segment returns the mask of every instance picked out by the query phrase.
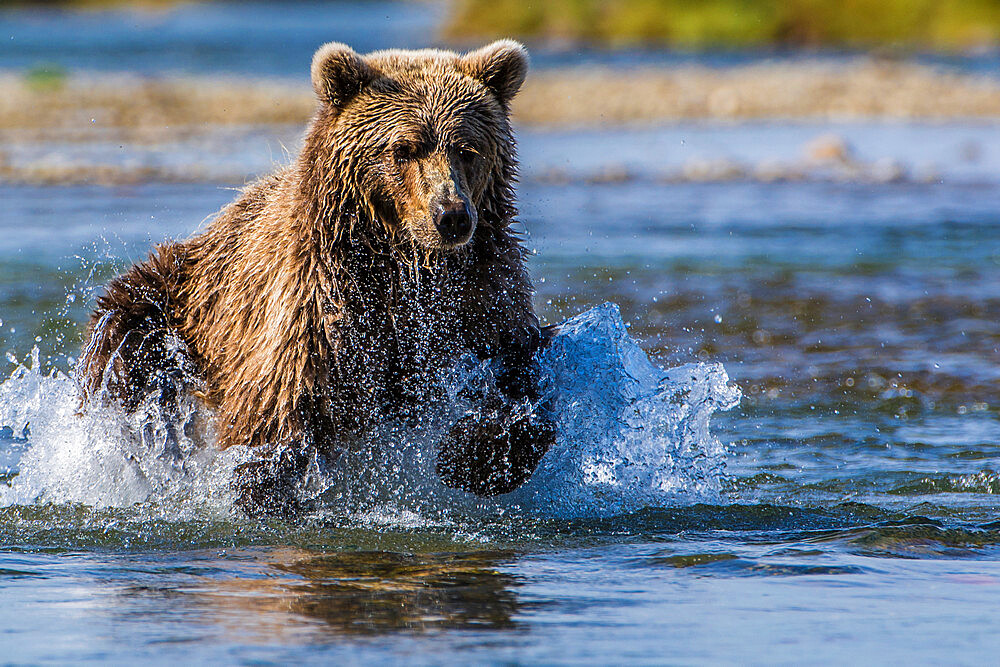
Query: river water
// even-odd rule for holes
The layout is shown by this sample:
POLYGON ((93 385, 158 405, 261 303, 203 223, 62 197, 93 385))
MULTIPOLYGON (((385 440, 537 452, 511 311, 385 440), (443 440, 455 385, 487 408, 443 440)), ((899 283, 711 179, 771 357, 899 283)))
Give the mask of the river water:
MULTIPOLYGON (((0 625, 3 662, 165 662, 650 663, 985 663, 995 661, 1000 583, 1000 203, 1000 125, 990 124, 686 125, 637 130, 519 131, 524 168, 519 193, 539 311, 549 323, 573 319, 544 365, 559 398, 560 441, 532 482, 510 497, 478 502, 422 476, 419 435, 392 442, 393 476, 359 475, 348 506, 334 504, 297 522, 249 521, 229 513, 218 474, 227 462, 189 451, 178 461, 115 439, 106 419, 77 417, 69 369, 92 298, 103 282, 164 238, 183 238, 234 196, 231 176, 261 173, 295 140, 295 128, 240 129, 209 154, 181 143, 153 157, 209 174, 203 182, 100 186, 0 185, 0 350, 11 353, 0 392, 0 506, 0 625), (831 132, 852 148, 850 164, 809 164, 805 145, 831 132)), ((110 149, 97 144, 46 147, 100 163, 110 149)), ((424 21, 420 12, 396 38, 411 46, 424 21)))

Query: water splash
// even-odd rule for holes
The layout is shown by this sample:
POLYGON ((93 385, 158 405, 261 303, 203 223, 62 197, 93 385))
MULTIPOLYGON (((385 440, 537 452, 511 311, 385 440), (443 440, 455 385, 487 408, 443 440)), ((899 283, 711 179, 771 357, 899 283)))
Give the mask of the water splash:
MULTIPOLYGON (((734 407, 741 397, 720 364, 693 364, 665 370, 656 367, 629 334, 615 305, 608 303, 565 321, 539 359, 545 396, 550 403, 558 431, 557 441, 529 482, 511 494, 488 500, 442 486, 434 471, 436 444, 451 425, 471 408, 460 399, 462 387, 494 381, 490 365, 464 359, 444 379, 447 399, 426 414, 419 424, 385 423, 367 443, 322 468, 312 469, 300 491, 320 503, 319 515, 351 516, 361 523, 384 525, 439 525, 453 515, 477 516, 524 512, 544 516, 598 516, 663 504, 704 500, 719 492, 726 449, 708 430, 712 413, 734 407)), ((159 517, 231 512, 230 481, 234 467, 251 455, 237 447, 221 453, 212 448, 211 419, 191 402, 176 421, 165 420, 152 400, 128 418, 98 404, 80 413, 76 383, 58 370, 44 376, 35 351, 30 367, 20 366, 0 387, 0 425, 28 438, 12 481, 0 484, 0 504, 79 503, 100 508, 139 506, 159 517)), ((15 440, 8 438, 0 447, 16 454, 15 440)))
POLYGON ((0 385, 0 424, 28 440, 16 466, 17 474, 8 485, 0 484, 0 506, 16 504, 77 503, 99 508, 126 507, 153 502, 172 517, 190 515, 196 510, 226 502, 228 486, 220 483, 239 459, 239 453, 221 453, 204 445, 210 438, 210 427, 192 405, 182 406, 180 419, 173 423, 163 418, 154 400, 147 401, 129 417, 96 403, 81 412, 78 388, 73 379, 56 369, 44 375, 37 348, 32 351, 30 366, 19 365, 8 379, 0 385))
POLYGON ((548 454, 529 483, 516 492, 525 504, 563 514, 577 515, 619 513, 640 507, 713 498, 720 489, 726 449, 709 431, 711 414, 734 407, 742 396, 720 364, 689 364, 664 371, 653 364, 635 340, 629 336, 616 304, 606 303, 564 322, 557 336, 539 357, 548 389, 553 395, 553 408, 559 431, 558 446, 548 454))

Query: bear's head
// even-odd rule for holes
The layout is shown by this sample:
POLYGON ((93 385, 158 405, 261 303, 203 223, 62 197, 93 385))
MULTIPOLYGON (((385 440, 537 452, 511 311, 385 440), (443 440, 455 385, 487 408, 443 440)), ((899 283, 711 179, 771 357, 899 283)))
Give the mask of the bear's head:
POLYGON ((395 237, 405 239, 428 251, 447 251, 466 246, 480 225, 501 224, 512 214, 512 187, 516 169, 513 140, 509 120, 509 104, 523 82, 528 68, 527 52, 517 41, 501 40, 465 55, 439 50, 374 52, 363 57, 339 42, 326 44, 315 53, 311 69, 312 83, 321 105, 308 135, 303 155, 310 169, 314 189, 306 196, 329 199, 328 188, 344 189, 395 237))

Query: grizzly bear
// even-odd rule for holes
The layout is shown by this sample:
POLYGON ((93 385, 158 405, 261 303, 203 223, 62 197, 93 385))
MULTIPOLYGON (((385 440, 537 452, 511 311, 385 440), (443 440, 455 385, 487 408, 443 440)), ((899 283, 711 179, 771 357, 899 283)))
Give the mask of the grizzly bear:
POLYGON ((183 395, 194 396, 212 410, 218 447, 245 445, 273 454, 242 466, 235 482, 237 503, 250 513, 300 511, 290 489, 292 481, 314 454, 333 458, 385 418, 419 419, 421 408, 434 398, 437 374, 470 352, 495 370, 495 389, 475 392, 475 408, 451 427, 437 449, 436 470, 444 484, 480 495, 506 494, 528 479, 555 438, 540 395, 535 355, 545 336, 534 313, 522 242, 512 226, 517 163, 508 110, 527 73, 527 53, 519 43, 504 39, 464 55, 442 50, 382 51, 362 56, 340 43, 324 44, 313 57, 311 77, 318 104, 299 155, 291 164, 249 185, 195 237, 157 246, 151 256, 112 281, 99 298, 77 372, 85 404, 97 397, 130 412, 152 394, 167 409, 183 395))

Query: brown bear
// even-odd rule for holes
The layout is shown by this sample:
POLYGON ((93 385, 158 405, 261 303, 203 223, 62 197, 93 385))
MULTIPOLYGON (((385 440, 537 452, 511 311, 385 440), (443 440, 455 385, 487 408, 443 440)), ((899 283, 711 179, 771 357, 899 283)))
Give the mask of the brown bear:
POLYGON ((212 409, 219 448, 244 445, 279 453, 243 467, 237 478, 237 502, 250 512, 297 510, 289 482, 314 452, 332 457, 384 418, 419 418, 420 408, 434 396, 437 374, 468 352, 496 365, 496 390, 475 395, 478 407, 453 426, 438 448, 436 469, 444 484, 485 496, 508 492, 525 482, 553 441, 554 431, 540 401, 535 353, 543 342, 519 236, 512 228, 517 160, 508 109, 526 74, 529 59, 521 44, 504 39, 464 55, 442 50, 382 51, 361 56, 343 44, 327 43, 315 53, 310 74, 319 105, 295 162, 250 185, 194 238, 158 246, 150 256, 111 282, 99 300, 77 372, 85 402, 99 396, 131 412, 151 393, 168 408, 181 394, 194 395, 212 409))

